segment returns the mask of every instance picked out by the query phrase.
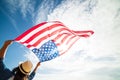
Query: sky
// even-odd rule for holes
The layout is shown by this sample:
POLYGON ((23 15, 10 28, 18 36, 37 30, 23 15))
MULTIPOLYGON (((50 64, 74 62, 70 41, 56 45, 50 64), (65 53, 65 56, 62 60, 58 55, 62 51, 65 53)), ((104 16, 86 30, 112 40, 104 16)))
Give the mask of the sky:
MULTIPOLYGON (((1 48, 5 40, 14 39, 21 34, 33 26, 44 21, 55 21, 57 20, 62 22, 68 27, 73 30, 93 30, 95 33, 91 37, 86 39, 82 38, 74 44, 70 50, 65 54, 59 57, 47 62, 41 63, 41 65, 37 71, 36 75, 33 80, 87 80, 120 80, 120 29, 119 24, 120 26, 120 0, 0 0, 0 46, 1 48)), ((28 49, 24 46, 16 42, 13 42, 13 44, 9 46, 4 62, 5 62, 6 66, 12 70, 15 67, 19 65, 19 63, 29 59, 30 60, 31 60, 35 68, 35 66, 38 61, 37 57, 28 49)))

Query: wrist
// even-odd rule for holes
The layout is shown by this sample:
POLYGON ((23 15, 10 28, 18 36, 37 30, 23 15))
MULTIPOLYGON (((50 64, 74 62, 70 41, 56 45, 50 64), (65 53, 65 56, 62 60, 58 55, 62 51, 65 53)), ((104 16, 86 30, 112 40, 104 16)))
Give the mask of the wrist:
POLYGON ((12 44, 13 40, 9 40, 5 41, 4 45, 6 46, 10 46, 8 45, 12 44))

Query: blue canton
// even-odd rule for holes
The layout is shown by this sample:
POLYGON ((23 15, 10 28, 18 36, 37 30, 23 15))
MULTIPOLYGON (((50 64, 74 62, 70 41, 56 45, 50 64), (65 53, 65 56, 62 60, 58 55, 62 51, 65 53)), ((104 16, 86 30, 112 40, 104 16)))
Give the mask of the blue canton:
POLYGON ((35 53, 38 58, 39 58, 40 62, 42 62, 50 60, 56 58, 58 55, 59 57, 59 50, 58 52, 57 47, 55 43, 51 40, 47 41, 49 42, 44 43, 41 47, 37 49, 38 48, 35 48, 32 50, 34 54, 35 53))

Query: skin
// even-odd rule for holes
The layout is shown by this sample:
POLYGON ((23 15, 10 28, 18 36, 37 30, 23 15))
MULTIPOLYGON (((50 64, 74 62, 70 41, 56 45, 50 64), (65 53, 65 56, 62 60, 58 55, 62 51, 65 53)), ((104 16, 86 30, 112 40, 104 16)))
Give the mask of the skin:
MULTIPOLYGON (((4 59, 8 48, 11 43, 12 45, 13 41, 14 40, 8 40, 6 41, 5 41, 1 49, 0 50, 0 58, 4 59)), ((38 67, 40 66, 40 62, 39 61, 33 71, 36 72, 38 67)))

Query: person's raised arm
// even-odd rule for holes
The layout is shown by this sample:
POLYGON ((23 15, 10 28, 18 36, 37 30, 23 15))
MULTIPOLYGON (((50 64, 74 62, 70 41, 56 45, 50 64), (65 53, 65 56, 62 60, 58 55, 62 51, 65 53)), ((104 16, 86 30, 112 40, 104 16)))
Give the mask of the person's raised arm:
POLYGON ((36 72, 37 68, 40 66, 40 62, 39 61, 33 71, 36 72))
POLYGON ((4 44, 0 50, 0 58, 4 58, 8 47, 13 41, 14 40, 7 40, 7 42, 6 40, 4 44))
POLYGON ((36 73, 37 68, 40 66, 40 62, 38 62, 32 73, 29 75, 28 80, 32 80, 34 77, 36 73))

